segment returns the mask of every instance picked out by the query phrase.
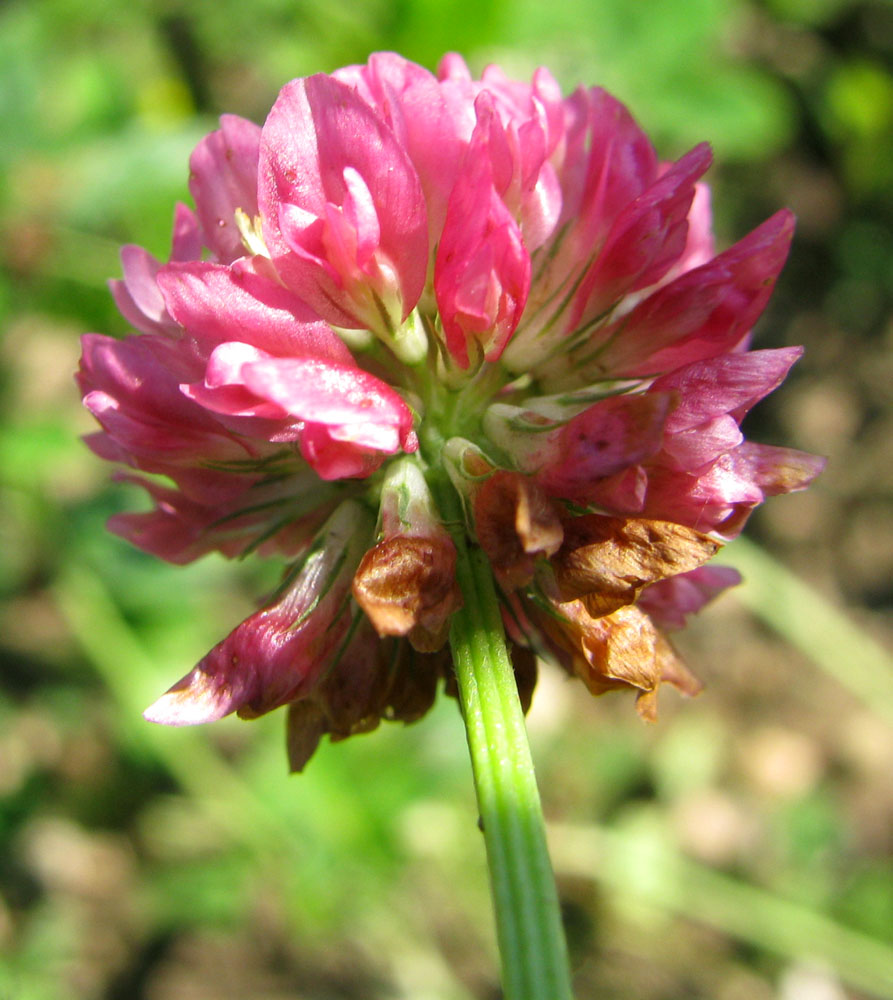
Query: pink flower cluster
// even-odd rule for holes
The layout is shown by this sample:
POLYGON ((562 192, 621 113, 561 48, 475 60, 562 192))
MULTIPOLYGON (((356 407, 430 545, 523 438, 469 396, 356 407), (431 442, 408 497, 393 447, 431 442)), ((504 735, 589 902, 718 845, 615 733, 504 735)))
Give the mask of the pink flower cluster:
POLYGON ((324 732, 336 737, 373 727, 380 718, 416 718, 450 668, 443 648, 450 614, 461 599, 452 576, 455 554, 425 477, 443 469, 463 499, 469 539, 484 546, 502 588, 508 630, 522 660, 530 647, 581 675, 594 692, 618 685, 637 689, 644 715, 661 679, 692 687, 656 626, 677 627, 735 575, 703 564, 766 496, 804 488, 822 466, 814 456, 745 441, 739 427, 745 412, 782 382, 800 349, 748 351, 750 334, 787 255, 794 219, 783 210, 724 253, 714 254, 708 193, 700 179, 710 164, 710 148, 701 144, 673 164, 663 163, 626 109, 602 89, 579 89, 566 98, 546 69, 524 84, 490 66, 477 81, 457 55, 446 56, 436 75, 394 54, 380 53, 366 64, 292 81, 283 88, 263 127, 230 115, 191 155, 189 184, 196 210, 177 206, 170 259, 164 265, 138 246, 123 248, 123 280, 111 283, 117 305, 138 333, 121 340, 95 334, 85 336, 79 386, 102 429, 87 440, 99 456, 126 465, 155 502, 152 511, 113 517, 111 529, 168 561, 184 563, 214 549, 232 557, 257 548, 289 561, 283 585, 267 606, 244 622, 146 714, 155 721, 184 724, 289 705, 292 764, 300 767, 324 732))

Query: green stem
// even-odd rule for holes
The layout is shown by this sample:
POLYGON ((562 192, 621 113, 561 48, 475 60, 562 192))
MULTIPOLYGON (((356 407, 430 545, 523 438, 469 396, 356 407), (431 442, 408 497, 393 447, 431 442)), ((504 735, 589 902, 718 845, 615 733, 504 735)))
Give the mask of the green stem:
POLYGON ((457 552, 457 575, 465 604, 453 617, 450 639, 488 859, 502 969, 505 1000, 572 1000, 568 963, 555 882, 546 846, 545 829, 522 709, 506 644, 490 566, 482 551, 467 544, 459 497, 443 474, 432 473, 431 486, 446 522, 450 525, 457 552))

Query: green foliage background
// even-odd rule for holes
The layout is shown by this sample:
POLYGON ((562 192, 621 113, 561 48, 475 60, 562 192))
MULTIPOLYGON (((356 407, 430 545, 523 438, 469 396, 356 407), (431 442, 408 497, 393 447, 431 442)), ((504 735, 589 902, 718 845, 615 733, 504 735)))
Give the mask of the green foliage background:
POLYGON ((107 514, 141 505, 77 440, 92 429, 71 382, 82 331, 126 333, 104 283, 119 272, 118 246, 136 241, 165 256, 174 200, 185 198, 188 152, 224 110, 262 121, 283 81, 394 49, 433 68, 445 49, 461 50, 475 70, 494 60, 522 77, 544 62, 569 89, 579 82, 604 84, 626 101, 668 158, 708 137, 718 160, 711 175, 719 236, 726 245, 785 203, 801 217, 794 253, 757 339, 766 346, 805 342, 808 354, 790 383, 754 417, 752 436, 829 454, 830 469, 811 493, 772 502, 752 523, 753 544, 729 548, 751 583, 716 604, 680 643, 708 690, 692 705, 665 696, 659 725, 645 729, 622 697, 592 702, 579 686, 545 674, 529 719, 581 997, 817 1000, 893 996, 893 865, 891 861, 893 698, 889 649, 893 595, 893 330, 889 321, 893 286, 893 6, 882 0, 425 0, 199 1, 9 0, 0 8, 0 709, 0 997, 18 1000, 459 999, 498 997, 485 875, 461 727, 451 701, 409 730, 390 727, 338 746, 324 746, 301 778, 285 776, 281 717, 174 732, 143 723, 139 712, 237 622, 270 579, 268 568, 209 559, 182 570, 148 559, 102 531, 107 514))

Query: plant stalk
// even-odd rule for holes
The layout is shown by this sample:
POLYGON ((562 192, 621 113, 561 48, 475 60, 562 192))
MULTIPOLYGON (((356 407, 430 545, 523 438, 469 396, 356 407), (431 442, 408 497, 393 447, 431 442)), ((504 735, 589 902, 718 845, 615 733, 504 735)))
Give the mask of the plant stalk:
POLYGON ((433 473, 430 484, 457 548, 457 575, 465 605, 453 616, 450 638, 487 855, 501 961, 505 1000, 572 1000, 567 952, 555 882, 547 849, 544 822, 523 713, 507 647, 491 569, 484 552, 467 542, 459 497, 445 476, 433 473))

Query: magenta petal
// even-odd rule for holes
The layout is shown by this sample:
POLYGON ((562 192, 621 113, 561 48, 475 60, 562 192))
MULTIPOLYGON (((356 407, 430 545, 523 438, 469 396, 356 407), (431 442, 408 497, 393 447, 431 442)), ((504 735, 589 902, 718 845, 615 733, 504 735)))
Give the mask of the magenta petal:
POLYGON ((235 219, 235 213, 238 208, 251 220, 258 212, 257 192, 259 147, 261 130, 256 124, 234 115, 222 115, 220 121, 220 129, 210 134, 199 143, 190 159, 190 189, 205 236, 205 242, 221 263, 228 263, 246 253, 235 219))
POLYGON ((234 476, 230 471, 204 469, 173 472, 178 489, 169 488, 156 480, 128 474, 116 474, 116 480, 142 487, 155 503, 154 509, 148 512, 118 514, 109 519, 107 528, 140 548, 176 564, 185 564, 215 549, 230 558, 238 557, 262 535, 267 536, 263 546, 269 552, 292 555, 306 545, 306 535, 317 528, 324 515, 326 501, 334 495, 322 488, 314 474, 307 470, 265 482, 257 473, 234 476), (318 508, 307 516, 303 513, 307 505, 309 491, 318 508), (295 516, 286 526, 281 521, 283 510, 292 510, 295 516))
POLYGON ((229 267, 207 262, 195 262, 187 264, 171 264, 161 270, 157 279, 169 311, 179 324, 209 352, 222 343, 239 340, 276 356, 310 355, 347 363, 351 362, 350 352, 333 330, 292 293, 278 284, 244 266, 229 267))
POLYGON ((560 173, 564 195, 564 202, 560 224, 571 223, 575 226, 569 249, 577 256, 586 259, 601 243, 618 214, 656 180, 658 165, 653 146, 624 106, 601 88, 579 89, 564 101, 569 121, 566 152, 560 173))
POLYGON ((655 284, 681 256, 686 246, 688 231, 687 217, 694 197, 695 182, 709 167, 712 157, 710 146, 701 143, 671 167, 646 191, 619 214, 594 265, 583 281, 577 294, 573 322, 600 314, 622 295, 655 284))
POLYGON ((336 510, 277 599, 241 623, 235 630, 205 656, 202 661, 144 713, 146 720, 172 725, 189 725, 214 721, 236 710, 249 717, 260 715, 308 693, 343 638, 343 630, 333 626, 342 611, 354 572, 372 533, 369 518, 358 504, 344 503, 336 510))
POLYGON ((156 283, 156 276, 162 264, 142 247, 134 245, 125 245, 120 254, 124 279, 110 281, 109 285, 119 311, 134 328, 146 333, 168 333, 172 324, 166 309, 162 294, 156 283))
POLYGON ((384 457, 381 451, 370 451, 364 446, 356 446, 355 442, 338 440, 333 433, 338 429, 319 424, 311 424, 306 426, 300 435, 300 450, 303 457, 322 480, 335 481, 342 479, 366 478, 379 468, 384 457))
POLYGON ((505 138, 489 100, 482 95, 476 103, 479 120, 463 166, 451 196, 435 264, 435 292, 448 348, 454 359, 464 368, 470 364, 468 341, 477 341, 487 362, 497 360, 517 325, 526 302, 530 283, 530 258, 522 240, 520 230, 497 192, 491 156, 506 154, 505 138))
POLYGON ((539 479, 550 493, 584 501, 590 491, 597 488, 601 479, 613 476, 652 457, 661 447, 665 422, 676 400, 675 394, 650 392, 639 395, 624 395, 609 398, 592 406, 570 421, 561 431, 560 458, 554 461, 539 474, 539 479))
POLYGON ((666 629, 679 629, 685 626, 687 617, 697 612, 725 590, 742 582, 741 574, 733 568, 720 566, 703 566, 694 570, 661 580, 645 588, 638 601, 638 605, 647 613, 658 627, 666 629))
POLYGON ((674 277, 707 263, 715 257, 715 240, 712 228, 712 209, 710 188, 706 183, 698 182, 695 186, 694 197, 687 217, 688 231, 685 247, 681 256, 674 266, 671 273, 674 277))
POLYGON ((674 460, 680 468, 696 471, 713 462, 721 455, 738 446, 744 439, 737 421, 729 415, 722 415, 690 429, 676 433, 668 433, 665 438, 663 452, 674 460))
POLYGON ((209 388, 215 388, 242 383, 242 369, 244 364, 268 359, 271 355, 251 345, 240 342, 229 342, 220 345, 213 351, 209 359, 205 374, 205 385, 209 388))
POLYGON ((741 341, 762 312, 786 258, 794 228, 794 217, 788 212, 780 212, 727 251, 705 264, 684 274, 660 288, 619 321, 606 329, 600 337, 610 344, 599 356, 599 363, 615 374, 642 375, 674 369, 686 364, 728 352, 741 341))
MULTIPOLYGON (((247 712, 250 716, 260 715, 299 697, 314 683, 326 659, 339 641, 338 631, 325 629, 329 623, 324 610, 317 608, 299 627, 295 627, 302 611, 307 609, 309 600, 295 600, 290 593, 283 602, 268 607, 246 619, 224 640, 212 649, 200 663, 143 713, 148 721, 177 726, 200 724, 217 720, 235 711, 247 712)), ((313 596, 300 593, 301 598, 313 596)))
POLYGON ((366 265, 380 244, 381 236, 381 229, 372 194, 362 177, 353 167, 347 167, 344 171, 345 198, 343 207, 344 215, 355 235, 357 263, 362 267, 366 265))
POLYGON ((737 474, 749 477, 766 497, 805 489, 822 471, 826 463, 824 458, 794 449, 767 445, 751 442, 745 442, 730 455, 731 462, 737 474))
POLYGON ((688 365, 656 380, 652 387, 654 391, 677 391, 681 401, 667 422, 667 431, 672 434, 694 428, 713 418, 730 413, 739 422, 752 406, 780 385, 793 365, 802 355, 803 349, 795 347, 726 355, 688 365))
MULTIPOLYGON (((367 325, 360 289, 367 287, 383 301, 395 300, 401 305, 398 321, 405 318, 417 302, 425 283, 428 253, 427 221, 421 186, 410 159, 387 125, 350 87, 330 77, 319 75, 291 82, 281 92, 265 124, 261 142, 259 205, 264 221, 264 235, 282 279, 326 319, 341 326, 367 325), (381 232, 375 252, 375 268, 354 259, 350 264, 329 259, 324 240, 325 226, 317 232, 315 244, 306 242, 311 236, 307 228, 300 244, 303 253, 295 253, 295 233, 288 234, 282 229, 283 206, 294 206, 309 218, 326 220, 329 206, 356 211, 357 175, 368 190, 381 232), (314 258, 338 270, 339 282, 314 258)), ((361 239, 365 255, 369 252, 368 239, 361 239)))
POLYGON ((469 84, 457 81, 440 82, 416 81, 403 97, 407 149, 419 175, 426 201, 429 230, 429 244, 432 249, 437 246, 443 229, 450 195, 475 124, 474 108, 470 96, 473 90, 469 84))
POLYGON ((156 278, 161 265, 155 258, 142 248, 134 245, 127 245, 121 249, 121 259, 125 283, 136 307, 145 317, 155 324, 160 324, 167 318, 164 299, 157 285, 156 278))
POLYGON ((186 397, 225 419, 226 425, 237 432, 275 442, 301 441, 302 454, 324 478, 333 478, 331 468, 351 468, 350 477, 372 472, 386 454, 417 449, 411 412, 397 393, 378 378, 355 366, 316 358, 277 358, 246 343, 231 342, 218 345, 210 356, 202 382, 183 383, 179 388, 186 397), (344 459, 333 463, 332 456, 340 450, 344 459), (377 458, 369 458, 367 452, 379 453, 377 458))
MULTIPOLYGON (((180 491, 161 487, 158 483, 134 476, 117 476, 118 481, 126 481, 143 487, 155 502, 156 508, 148 512, 115 514, 107 522, 107 529, 136 546, 175 564, 183 565, 216 548, 230 556, 236 556, 247 543, 245 538, 236 537, 234 543, 229 547, 208 528, 222 513, 220 509, 202 504, 180 491)), ((250 484, 245 483, 242 490, 248 489, 250 484)))
POLYGON ((84 403, 132 462, 149 471, 167 471, 149 467, 148 462, 194 463, 226 457, 244 457, 244 451, 215 419, 181 393, 180 382, 198 380, 202 374, 201 361, 185 352, 180 344, 159 336, 136 336, 119 340, 98 335, 88 335, 82 338, 83 354, 77 379, 84 396, 84 403))
POLYGON ((430 247, 436 246, 442 230, 448 200, 460 162, 475 123, 472 101, 475 92, 470 76, 444 84, 423 68, 393 53, 372 53, 366 65, 348 67, 333 74, 335 78, 349 85, 389 126, 408 154, 418 174, 424 194, 428 220, 430 247))
POLYGON ((284 433, 283 422, 290 424, 287 412, 280 407, 256 396, 242 385, 230 385, 210 386, 198 383, 181 385, 181 390, 186 397, 208 411, 225 417, 246 418, 256 418, 274 422, 276 426, 252 424, 236 421, 225 421, 234 431, 261 437, 281 441, 294 439, 296 431, 289 435, 284 433))
POLYGON ((217 673, 197 666, 172 687, 143 713, 145 719, 150 722, 174 726, 194 725, 218 720, 235 711, 253 697, 258 686, 251 675, 246 672, 217 673))
POLYGON ((589 495, 589 501, 608 510, 626 514, 638 514, 643 511, 648 487, 648 473, 642 465, 637 464, 628 467, 593 484, 589 495))
MULTIPOLYGON (((244 366, 250 363, 268 359, 270 355, 247 344, 236 342, 220 344, 212 353, 208 361, 203 383, 181 384, 180 390, 187 397, 211 412, 229 417, 246 418, 256 418, 273 421, 277 424, 288 420, 289 414, 280 406, 256 395, 244 385, 244 366)), ((253 432, 262 437, 276 435, 276 440, 293 439, 294 434, 284 437, 281 426, 259 425, 237 421, 232 429, 253 432)))
POLYGON ((269 359, 244 365, 242 372, 245 386, 258 397, 273 402, 293 417, 310 422, 341 428, 340 437, 344 440, 389 453, 395 453, 407 439, 412 427, 412 413, 397 393, 380 380, 361 369, 315 359, 269 359))
MULTIPOLYGON (((121 314, 138 330, 148 333, 160 333, 176 336, 179 332, 167 311, 163 296, 156 282, 157 275, 162 265, 143 248, 133 245, 126 245, 121 252, 123 280, 110 280, 109 286, 121 314)), ((187 206, 177 203, 174 215, 171 260, 196 260, 200 257, 202 244, 197 218, 187 206)))
POLYGON ((377 52, 370 55, 367 64, 349 66, 335 70, 332 77, 349 86, 367 103, 383 116, 397 136, 403 140, 404 136, 401 107, 401 102, 407 90, 420 83, 436 83, 436 78, 426 69, 394 52, 377 52))
POLYGON ((200 259, 202 251, 202 235, 196 214, 184 204, 178 203, 175 209, 171 254, 171 260, 178 261, 187 261, 200 259))
POLYGON ((438 65, 437 74, 439 80, 458 80, 464 82, 471 82, 472 76, 468 66, 465 60, 460 54, 453 52, 449 52, 442 57, 438 65))
POLYGON ((652 465, 649 472, 646 512, 648 516, 673 520, 706 532, 713 531, 727 538, 735 537, 741 530, 750 511, 768 496, 800 490, 808 486, 824 467, 824 459, 791 449, 745 442, 723 455, 706 471, 693 475, 665 466, 652 465))

